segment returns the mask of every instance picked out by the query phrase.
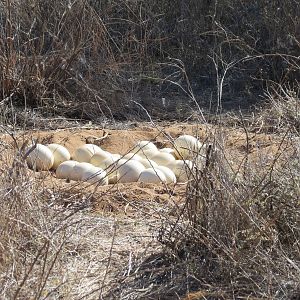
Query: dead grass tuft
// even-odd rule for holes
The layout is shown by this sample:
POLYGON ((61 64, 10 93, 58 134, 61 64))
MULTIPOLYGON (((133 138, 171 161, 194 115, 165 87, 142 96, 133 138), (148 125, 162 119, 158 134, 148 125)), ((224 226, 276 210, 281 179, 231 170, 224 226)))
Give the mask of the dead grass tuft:
POLYGON ((288 132, 279 141, 277 149, 270 154, 258 149, 250 151, 247 145, 247 137, 245 133, 245 150, 243 156, 238 156, 226 148, 226 138, 221 129, 216 132, 218 150, 208 150, 205 169, 195 171, 187 187, 185 205, 178 207, 176 218, 165 218, 158 239, 163 246, 163 251, 137 262, 132 273, 120 280, 119 284, 110 295, 116 299, 182 299, 225 299, 254 297, 258 299, 267 298, 271 299, 280 298, 288 299, 299 296, 300 279, 300 228, 299 189, 300 185, 299 144, 288 132))

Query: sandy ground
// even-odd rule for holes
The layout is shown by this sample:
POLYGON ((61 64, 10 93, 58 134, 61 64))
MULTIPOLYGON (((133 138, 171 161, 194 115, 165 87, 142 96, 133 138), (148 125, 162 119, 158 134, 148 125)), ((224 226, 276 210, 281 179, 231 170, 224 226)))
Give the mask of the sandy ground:
MULTIPOLYGON (((155 238, 162 223, 169 218, 176 218, 176 213, 185 200, 185 184, 172 185, 133 183, 112 185, 96 188, 87 184, 68 182, 56 179, 54 172, 46 172, 36 173, 29 171, 31 175, 41 179, 47 190, 52 194, 75 193, 80 193, 83 197, 88 198, 89 208, 81 217, 89 216, 89 221, 99 228, 98 232, 93 232, 93 239, 101 241, 97 255, 104 258, 94 267, 101 270, 100 274, 105 286, 114 281, 114 277, 121 272, 130 274, 132 262, 155 252, 160 247, 155 238)), ((62 129, 53 131, 33 131, 21 132, 13 137, 6 134, 1 136, 0 143, 7 151, 2 153, 0 161, 5 161, 8 165, 12 163, 12 158, 17 151, 16 143, 19 147, 36 139, 42 144, 57 143, 67 147, 72 156, 77 147, 94 141, 108 133, 108 137, 99 143, 100 147, 112 153, 126 154, 139 140, 152 140, 159 148, 172 146, 172 140, 182 134, 191 134, 198 137, 201 141, 213 143, 216 138, 218 147, 223 149, 227 160, 232 162, 232 165, 238 168, 248 152, 248 160, 260 165, 262 170, 276 157, 279 148, 284 147, 280 138, 269 135, 245 133, 242 129, 216 128, 209 125, 175 124, 160 126, 154 126, 148 124, 139 124, 134 128, 126 130, 104 130, 91 127, 62 129)), ((93 282, 91 289, 99 289, 99 283, 93 282)), ((82 260, 77 266, 84 266, 87 262, 82 260)), ((68 263, 73 265, 76 261, 72 260, 68 263)), ((75 204, 66 202, 65 205, 71 205, 75 204)), ((75 273, 81 271, 73 268, 75 273)))
MULTIPOLYGON (((69 149, 72 156, 76 148, 86 143, 93 143, 98 144, 102 148, 112 153, 117 153, 124 154, 130 151, 136 142, 142 140, 151 140, 160 148, 171 146, 172 140, 183 134, 190 134, 198 137, 203 142, 213 142, 217 138, 219 146, 220 144, 232 151, 238 151, 242 156, 247 150, 253 154, 256 150, 263 150, 273 152, 281 141, 280 138, 271 135, 261 134, 246 133, 241 129, 224 128, 207 125, 183 124, 185 123, 158 126, 160 125, 144 124, 136 124, 134 128, 121 130, 103 129, 99 129, 92 127, 77 127, 65 129, 60 129, 52 131, 43 131, 35 130, 23 132, 19 132, 15 137, 18 144, 22 145, 25 141, 29 143, 34 139, 43 144, 52 143, 57 143, 63 145, 69 149), (108 137, 99 143, 95 140, 102 137, 105 133, 109 133, 108 137)), ((12 138, 7 134, 2 134, 0 141, 2 143, 14 144, 12 138)))

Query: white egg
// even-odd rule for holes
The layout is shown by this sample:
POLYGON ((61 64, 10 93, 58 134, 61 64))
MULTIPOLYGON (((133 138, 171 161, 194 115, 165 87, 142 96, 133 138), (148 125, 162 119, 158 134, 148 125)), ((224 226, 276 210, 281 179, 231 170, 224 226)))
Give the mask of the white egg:
MULTIPOLYGON (((54 161, 54 157, 51 151, 48 147, 41 144, 37 144, 35 148, 30 152, 26 159, 27 162, 30 168, 37 171, 48 170, 53 166, 54 161)), ((28 151, 32 148, 30 147, 26 150, 28 151)))
POLYGON ((90 170, 92 169, 84 171, 82 175, 82 179, 80 180, 94 184, 101 185, 107 185, 108 183, 108 178, 106 173, 103 169, 99 168, 94 168, 96 169, 90 170))
POLYGON ((138 179, 139 182, 150 183, 154 183, 167 182, 167 180, 163 172, 160 170, 156 168, 148 168, 141 172, 141 173, 138 179))
POLYGON ((126 161, 123 163, 120 162, 119 166, 118 164, 117 172, 118 182, 124 183, 131 182, 136 182, 138 179, 142 171, 146 169, 145 168, 142 163, 133 160, 131 161, 126 161))
POLYGON ((158 164, 152 160, 144 158, 139 161, 139 162, 143 164, 146 169, 149 168, 154 168, 158 166, 158 164))
POLYGON ((97 167, 99 167, 105 159, 108 159, 113 157, 113 155, 106 151, 103 150, 99 151, 92 156, 90 160, 90 163, 97 167))
POLYGON ((118 167, 130 161, 131 161, 133 160, 124 159, 123 158, 119 159, 116 163, 117 168, 118 167))
POLYGON ((73 171, 74 166, 79 163, 77 161, 69 160, 62 163, 57 167, 56 172, 56 177, 60 179, 70 179, 71 175, 71 174, 73 171))
POLYGON ((118 182, 119 180, 120 175, 118 171, 120 166, 123 165, 129 161, 126 159, 121 159, 123 158, 119 159, 115 162, 115 163, 111 165, 107 168, 109 181, 110 184, 114 184, 118 182))
POLYGON ((152 159, 153 156, 159 153, 161 153, 157 150, 140 150, 138 153, 141 158, 150 159, 152 159))
POLYGON ((169 168, 173 171, 176 176, 177 180, 177 182, 185 182, 189 180, 191 178, 193 169, 193 164, 191 161, 187 160, 176 160, 167 165, 168 169, 169 168))
POLYGON ((91 144, 86 144, 76 149, 74 157, 75 160, 79 162, 90 162, 91 159, 94 154, 99 152, 99 153, 103 151, 101 148, 95 145, 91 144))
POLYGON ((159 152, 150 158, 154 161, 159 165, 165 166, 167 165, 173 161, 175 161, 175 160, 174 156, 168 153, 165 153, 159 152))
POLYGON ((158 150, 154 143, 153 143, 149 141, 139 141, 135 146, 133 150, 132 151, 132 152, 136 152, 140 150, 146 151, 150 150, 151 151, 156 151, 158 150))
POLYGON ((51 150, 51 151, 54 157, 54 162, 52 168, 55 169, 59 166, 62 162, 70 160, 70 156, 71 157, 69 152, 68 149, 61 145, 57 144, 50 144, 46 146, 51 150))
POLYGON ((109 183, 112 184, 116 183, 118 179, 118 175, 116 171, 118 164, 118 163, 120 160, 120 155, 115 155, 117 156, 112 156, 106 159, 100 164, 99 163, 99 167, 106 171, 108 178, 109 183))
POLYGON ((190 135, 182 135, 177 138, 174 142, 175 151, 177 158, 182 159, 190 159, 197 156, 203 147, 203 144, 196 138, 190 135))
POLYGON ((117 160, 121 158, 121 155, 119 154, 112 154, 112 157, 117 160))
POLYGON ((174 156, 174 158, 177 158, 176 153, 176 151, 174 149, 170 148, 163 148, 159 150, 160 152, 164 153, 168 153, 174 156))
POLYGON ((121 158, 129 160, 135 160, 139 161, 143 159, 142 158, 139 154, 135 153, 131 153, 131 152, 126 154, 121 158))
POLYGON ((176 176, 173 171, 169 168, 165 166, 159 166, 155 168, 163 172, 166 178, 166 183, 176 183, 176 176))
POLYGON ((76 164, 73 168, 70 177, 70 179, 76 181, 80 181, 82 180, 82 176, 84 172, 91 170, 92 171, 96 169, 96 167, 89 163, 83 162, 76 164))
POLYGON ((116 163, 121 159, 111 156, 107 158, 100 163, 98 164, 98 168, 99 167, 105 170, 107 168, 112 165, 116 165, 116 163))

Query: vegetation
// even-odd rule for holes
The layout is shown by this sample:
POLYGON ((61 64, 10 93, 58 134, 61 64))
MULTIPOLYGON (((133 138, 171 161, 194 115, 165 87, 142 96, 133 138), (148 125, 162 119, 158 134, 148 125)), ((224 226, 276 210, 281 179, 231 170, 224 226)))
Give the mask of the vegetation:
MULTIPOLYGON (((299 1, 195 0, 112 1, 78 0, 66 1, 22 0, 0 1, 0 120, 1 132, 9 133, 14 145, 0 140, 0 299, 151 299, 264 299, 298 299, 300 295, 300 140, 299 90, 300 66, 300 5, 299 1), (49 127, 48 119, 79 120, 101 123, 104 118, 149 120, 166 119, 184 120, 192 116, 198 121, 215 123, 208 136, 213 145, 207 149, 205 169, 194 172, 187 186, 184 204, 173 207, 171 219, 168 210, 160 210, 160 231, 155 255, 136 258, 128 270, 119 270, 117 281, 108 278, 114 244, 105 245, 109 258, 104 261, 97 247, 103 238, 97 229, 104 221, 90 212, 91 202, 97 195, 73 186, 68 190, 51 191, 45 187, 43 175, 31 177, 24 159, 26 145, 17 144, 15 138, 18 129, 49 127), (228 150, 228 135, 223 129, 227 126, 244 133, 243 155, 240 159, 228 150), (251 135, 271 134, 277 142, 272 156, 260 145, 252 145, 251 135), (223 114, 234 109, 232 114, 223 114), (254 149, 258 156, 253 158, 254 149)), ((115 223, 110 219, 111 236, 115 236, 115 223)))
MULTIPOLYGON (((0 3, 1 38, 0 63, 2 102, 2 109, 11 110, 11 104, 47 115, 60 114, 70 118, 97 119, 99 115, 120 118, 140 115, 146 117, 137 104, 142 104, 154 115, 159 104, 162 109, 161 98, 166 98, 166 104, 171 108, 177 117, 183 113, 175 113, 183 107, 193 107, 190 88, 192 88, 198 103, 206 108, 210 102, 214 111, 223 107, 247 107, 257 101, 270 82, 294 85, 299 77, 299 3, 293 0, 283 1, 246 1, 236 0, 208 1, 204 0, 174 1, 107 1, 81 0, 65 1, 57 0, 48 2, 41 0, 7 0, 0 3), (190 84, 186 83, 186 76, 190 78, 190 84)), ((11 121, 15 112, 6 111, 5 115, 11 121)), ((25 119, 19 116, 19 122, 25 119)))

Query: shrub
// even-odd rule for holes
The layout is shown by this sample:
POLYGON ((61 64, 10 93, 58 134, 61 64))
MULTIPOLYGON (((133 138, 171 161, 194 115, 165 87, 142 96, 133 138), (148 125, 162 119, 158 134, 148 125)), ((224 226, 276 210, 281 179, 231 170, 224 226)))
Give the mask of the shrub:
POLYGON ((68 2, 56 0, 49 3, 43 0, 25 1, 12 0, 0 3, 0 33, 1 37, 0 52, 1 87, 3 103, 21 107, 38 109, 45 114, 58 114, 73 118, 96 119, 101 115, 123 117, 139 113, 135 103, 128 100, 133 99, 156 112, 158 106, 153 99, 167 98, 168 102, 174 103, 183 97, 185 106, 191 106, 179 86, 186 86, 184 74, 176 69, 169 59, 181 60, 186 69, 198 101, 204 105, 208 105, 207 97, 212 97, 212 104, 217 103, 216 81, 225 76, 223 84, 224 102, 235 103, 246 106, 254 101, 262 94, 268 80, 274 81, 282 84, 295 82, 299 76, 298 64, 299 40, 299 19, 297 13, 300 5, 291 0, 278 3, 272 2, 227 0, 217 1, 168 1, 85 1, 81 0, 68 2))

